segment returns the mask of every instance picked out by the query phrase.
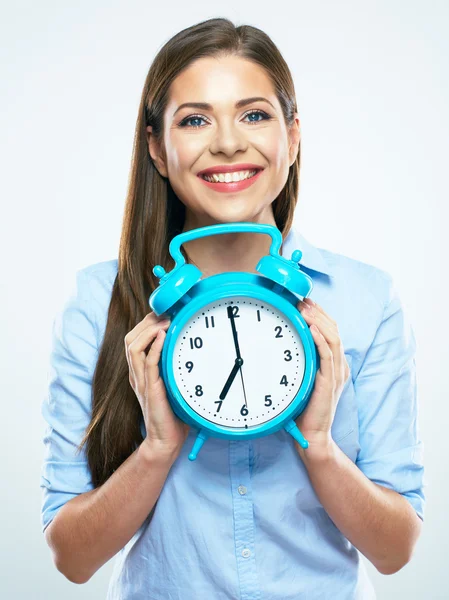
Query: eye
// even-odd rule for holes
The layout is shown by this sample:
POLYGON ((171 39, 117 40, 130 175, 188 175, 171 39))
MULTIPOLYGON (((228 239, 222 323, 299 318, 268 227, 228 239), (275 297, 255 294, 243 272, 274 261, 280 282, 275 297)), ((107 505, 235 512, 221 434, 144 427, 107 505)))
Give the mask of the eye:
MULTIPOLYGON (((190 128, 198 128, 204 127, 201 125, 189 125, 189 122, 194 121, 201 121, 201 120, 205 121, 204 117, 200 115, 192 115, 185 118, 179 123, 179 127, 190 128)), ((263 118, 260 119, 247 121, 249 123, 257 123, 261 121, 271 119, 271 117, 265 112, 259 109, 255 109, 250 111, 244 115, 244 119, 245 118, 251 115, 259 115, 263 118)))
POLYGON ((250 112, 246 113, 245 117, 246 117, 250 115, 259 115, 264 118, 258 120, 252 120, 248 122, 253 123, 257 123, 263 120, 268 120, 272 118, 268 115, 268 114, 261 110, 256 109, 258 110, 251 110, 250 112))
POLYGON ((198 128, 201 126, 197 125, 188 125, 189 121, 193 121, 204 120, 203 116, 197 115, 192 115, 182 120, 179 124, 180 127, 187 127, 198 128))

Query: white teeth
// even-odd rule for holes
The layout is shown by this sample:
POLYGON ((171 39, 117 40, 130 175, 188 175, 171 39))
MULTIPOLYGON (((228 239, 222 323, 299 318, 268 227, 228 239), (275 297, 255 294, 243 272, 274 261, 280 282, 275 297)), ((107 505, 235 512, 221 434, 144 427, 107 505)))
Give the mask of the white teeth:
POLYGON ((218 182, 225 182, 227 183, 239 181, 249 178, 256 174, 257 170, 251 171, 244 171, 229 173, 224 173, 205 175, 202 177, 207 181, 215 183, 218 182))

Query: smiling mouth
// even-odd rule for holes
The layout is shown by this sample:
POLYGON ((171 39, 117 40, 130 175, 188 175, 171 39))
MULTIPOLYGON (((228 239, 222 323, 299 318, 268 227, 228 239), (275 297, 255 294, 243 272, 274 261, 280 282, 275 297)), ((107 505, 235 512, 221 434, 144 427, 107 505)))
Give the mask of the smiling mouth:
POLYGON ((205 174, 200 176, 201 178, 210 183, 236 183, 250 179, 264 169, 255 169, 255 170, 239 172, 223 174, 205 174))

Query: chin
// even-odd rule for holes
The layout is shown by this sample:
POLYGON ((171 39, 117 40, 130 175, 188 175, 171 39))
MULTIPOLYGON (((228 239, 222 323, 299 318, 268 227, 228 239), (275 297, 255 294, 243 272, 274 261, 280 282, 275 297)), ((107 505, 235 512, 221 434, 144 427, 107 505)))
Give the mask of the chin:
POLYGON ((250 214, 243 212, 231 213, 233 214, 227 213, 223 213, 225 214, 211 216, 210 218, 214 220, 218 223, 227 223, 232 224, 230 223, 249 222, 255 222, 256 220, 254 216, 250 214))

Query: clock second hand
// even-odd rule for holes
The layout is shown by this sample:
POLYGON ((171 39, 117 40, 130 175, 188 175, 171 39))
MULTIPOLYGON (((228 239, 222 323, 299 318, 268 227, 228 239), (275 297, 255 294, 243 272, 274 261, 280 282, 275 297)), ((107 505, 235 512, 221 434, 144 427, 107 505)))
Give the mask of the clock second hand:
POLYGON ((243 389, 245 401, 246 408, 248 409, 246 394, 245 389, 244 383, 243 379, 242 366, 240 366, 240 371, 242 382, 243 389))
MULTIPOLYGON (((233 337, 237 358, 237 359, 241 359, 240 350, 238 342, 238 337, 236 329, 234 316, 233 311, 233 306, 229 305, 227 308, 227 315, 231 322, 233 337)), ((240 364, 240 371, 242 382, 243 389, 246 408, 248 409, 246 393, 244 383, 242 370, 242 366, 240 364)))

